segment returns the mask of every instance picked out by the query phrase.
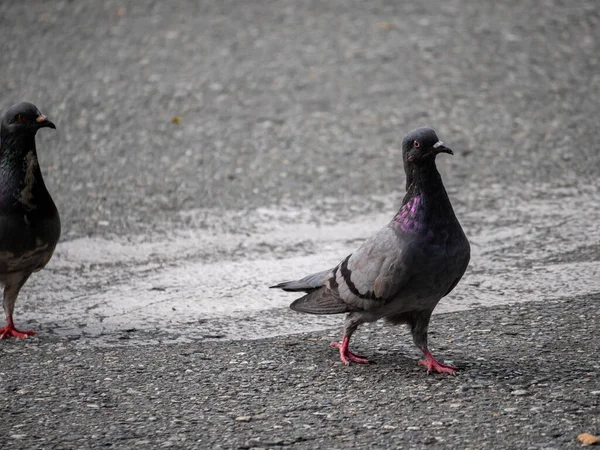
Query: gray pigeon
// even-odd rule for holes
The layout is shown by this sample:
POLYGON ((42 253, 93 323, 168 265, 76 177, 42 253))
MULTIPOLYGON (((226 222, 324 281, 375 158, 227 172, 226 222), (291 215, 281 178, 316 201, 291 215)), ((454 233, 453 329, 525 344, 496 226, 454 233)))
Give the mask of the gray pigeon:
POLYGON ((440 153, 454 154, 438 138, 433 129, 424 127, 411 131, 403 140, 403 159, 406 176, 406 193, 400 209, 389 224, 370 238, 354 253, 349 255, 334 268, 310 275, 299 280, 281 283, 271 287, 293 292, 301 291, 307 293, 289 306, 296 311, 314 314, 332 314, 349 313, 345 321, 344 335, 341 343, 332 343, 339 351, 342 362, 347 365, 351 362, 369 364, 367 359, 349 351, 350 338, 360 324, 385 318, 394 324, 407 323, 410 327, 415 344, 423 352, 425 359, 418 362, 429 370, 454 375, 457 368, 437 361, 428 349, 427 340, 428 326, 432 312, 440 300, 451 292, 464 274, 470 259, 470 245, 455 215, 435 162, 436 155, 440 153))
POLYGON ((25 338, 36 333, 32 331, 20 331, 15 328, 12 316, 16 300, 20 290, 33 272, 41 270, 50 260, 60 235, 60 221, 57 209, 45 186, 39 166, 36 149, 35 136, 38 130, 45 127, 55 128, 54 124, 41 114, 34 104, 23 102, 10 107, 5 115, 0 127, 0 281, 4 286, 4 296, 3 305, 7 322, 6 326, 0 329, 0 339, 10 337, 25 338))

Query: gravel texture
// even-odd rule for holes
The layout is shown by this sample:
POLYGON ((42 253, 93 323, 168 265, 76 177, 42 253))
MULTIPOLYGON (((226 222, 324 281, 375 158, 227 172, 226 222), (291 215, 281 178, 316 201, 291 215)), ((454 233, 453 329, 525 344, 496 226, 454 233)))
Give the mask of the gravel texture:
MULTIPOLYGON (((160 222, 182 223, 177 211, 196 208, 241 209, 292 203, 348 214, 351 198, 403 189, 404 179, 400 150, 401 141, 408 130, 428 123, 458 155, 441 163, 446 185, 452 193, 464 185, 474 189, 493 184, 548 183, 570 186, 597 180, 598 148, 597 129, 600 83, 600 11, 595 1, 546 0, 539 4, 520 1, 465 0, 404 2, 348 0, 308 1, 282 0, 220 1, 182 1, 175 6, 163 1, 32 0, 3 6, 0 16, 0 110, 27 98, 57 123, 57 133, 40 133, 40 159, 45 177, 63 218, 64 238, 154 231, 160 222), (174 116, 182 118, 179 125, 170 122, 174 116)), ((380 210, 380 204, 366 204, 363 211, 380 210)))
POLYGON ((327 342, 340 336, 336 332, 289 336, 264 340, 151 345, 138 347, 78 348, 75 341, 39 339, 2 342, 0 381, 0 433, 7 448, 254 448, 428 448, 551 449, 578 448, 577 435, 584 432, 600 433, 600 295, 562 301, 476 309, 470 312, 434 316, 430 336, 433 353, 461 368, 458 376, 428 375, 416 364, 417 354, 405 329, 382 324, 364 327, 357 333, 353 348, 377 361, 377 365, 344 367, 327 342))

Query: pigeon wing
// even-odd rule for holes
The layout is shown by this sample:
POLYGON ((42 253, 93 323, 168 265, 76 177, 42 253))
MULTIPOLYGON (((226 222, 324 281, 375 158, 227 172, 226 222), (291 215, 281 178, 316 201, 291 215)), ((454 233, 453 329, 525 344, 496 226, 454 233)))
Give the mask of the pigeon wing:
MULTIPOLYGON (((406 283, 410 277, 410 272, 405 260, 406 251, 403 250, 400 239, 394 229, 389 226, 381 230, 370 238, 355 252, 347 257, 337 266, 326 274, 321 287, 315 288, 306 295, 292 303, 291 308, 295 310, 315 314, 332 314, 372 309, 388 302, 406 283)), ((309 276, 298 282, 309 279, 309 276)))
POLYGON ((364 243, 356 252, 350 255, 340 263, 336 279, 339 295, 345 302, 360 309, 370 309, 386 303, 393 298, 396 294, 406 283, 410 277, 411 273, 407 260, 408 250, 397 233, 390 225, 381 230, 364 243))

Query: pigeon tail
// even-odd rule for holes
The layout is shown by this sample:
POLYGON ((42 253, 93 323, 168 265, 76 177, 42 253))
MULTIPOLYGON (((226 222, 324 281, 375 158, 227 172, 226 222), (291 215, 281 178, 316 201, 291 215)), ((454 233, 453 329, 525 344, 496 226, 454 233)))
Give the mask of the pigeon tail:
POLYGON ((293 302, 290 306, 292 310, 305 313, 321 315, 336 314, 340 314, 353 311, 353 309, 341 299, 335 296, 328 290, 324 288, 321 288, 302 297, 293 302))
POLYGON ((301 291, 309 293, 323 286, 327 276, 331 273, 331 269, 309 275, 299 280, 284 282, 278 284, 270 287, 271 288, 278 288, 290 292, 296 292, 301 291))

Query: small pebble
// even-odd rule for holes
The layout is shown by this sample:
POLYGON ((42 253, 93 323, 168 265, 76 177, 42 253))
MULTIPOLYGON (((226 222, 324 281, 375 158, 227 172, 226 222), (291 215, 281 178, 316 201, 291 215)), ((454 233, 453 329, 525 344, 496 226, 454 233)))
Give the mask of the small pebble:
POLYGON ((242 422, 247 422, 251 421, 251 416, 239 416, 235 418, 235 421, 242 422))

